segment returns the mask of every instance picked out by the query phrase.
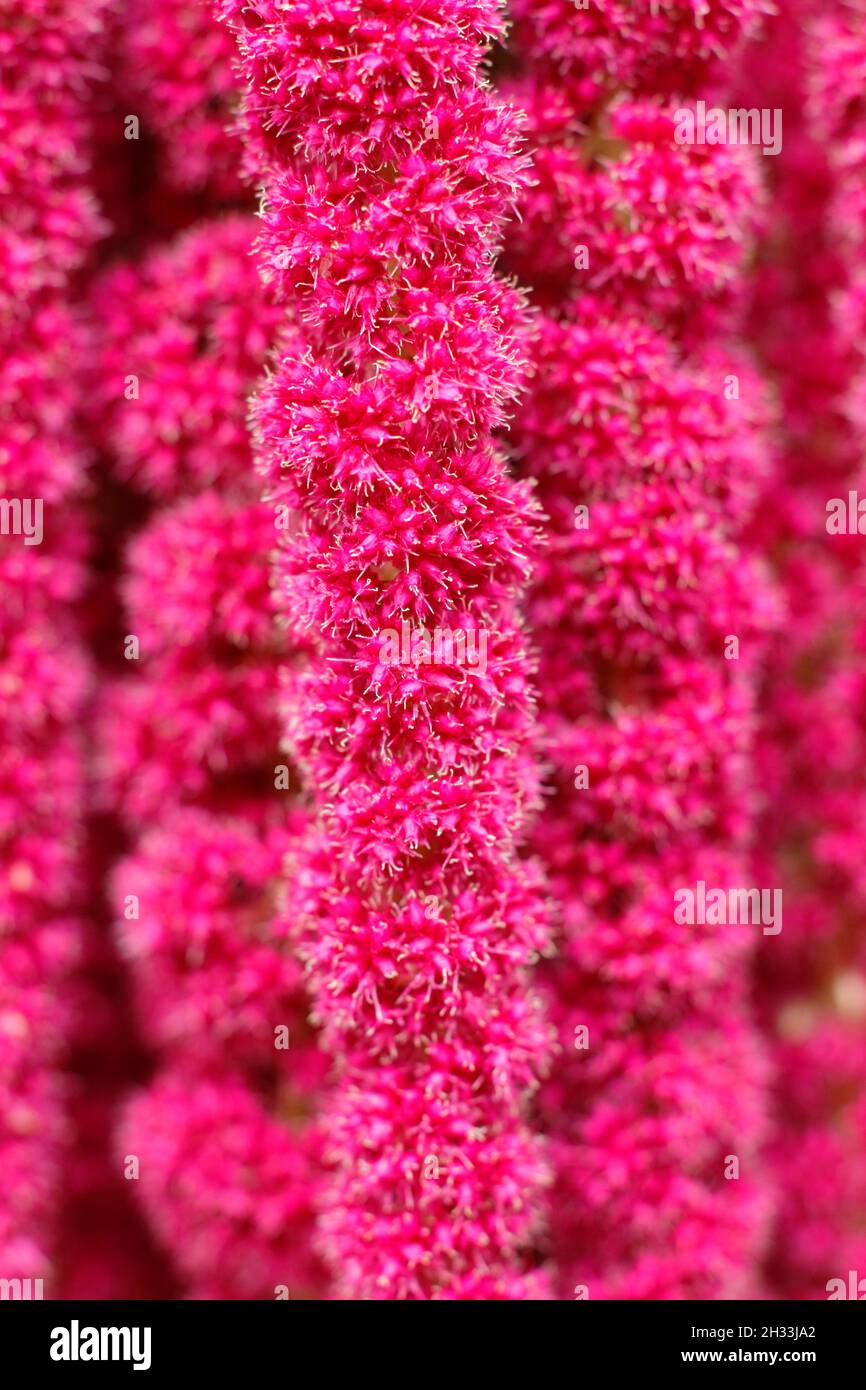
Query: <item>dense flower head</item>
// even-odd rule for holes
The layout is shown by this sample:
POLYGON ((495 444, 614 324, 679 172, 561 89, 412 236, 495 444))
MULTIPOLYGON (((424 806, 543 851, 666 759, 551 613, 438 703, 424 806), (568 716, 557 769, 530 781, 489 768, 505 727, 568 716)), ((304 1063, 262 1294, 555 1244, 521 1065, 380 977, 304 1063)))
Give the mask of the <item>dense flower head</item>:
POLYGON ((4 1179, 4 1201, 0 1210, 0 1248, 5 1278, 43 1278, 51 1274, 47 1246, 63 1172, 64 1146, 67 1140, 67 1122, 60 1080, 54 1070, 55 1050, 40 1045, 43 1027, 52 1030, 52 999, 40 984, 33 962, 22 972, 10 958, 10 946, 3 940, 0 967, 0 1137, 4 1179))
POLYGON ((54 683, 56 704, 54 709, 32 698, 23 700, 30 719, 4 717, 0 723, 4 746, 0 755, 0 841, 4 850, 0 873, 0 908, 7 931, 25 930, 29 922, 47 912, 68 911, 70 899, 77 898, 80 881, 82 799, 85 787, 79 739, 69 729, 70 713, 82 710, 87 674, 80 652, 67 653, 67 642, 60 641, 55 630, 35 630, 16 643, 12 652, 3 652, 0 685, 6 703, 15 704, 18 696, 40 678, 54 683), (46 834, 46 825, 62 824, 63 832, 51 837, 46 834))
POLYGON ((866 1138, 866 1107, 863 1100, 863 977, 853 995, 858 1002, 848 1016, 807 1002, 788 1003, 782 1016, 778 1062, 784 1089, 780 1085, 771 1152, 785 1178, 780 1224, 788 1234, 775 1252, 770 1274, 780 1297, 803 1299, 826 1299, 830 1278, 847 1278, 848 1269, 862 1269, 866 1243, 861 1219, 866 1207, 863 1155, 866 1138))
POLYGON ((4 88, 0 94, 0 140, 3 152, 0 162, 0 196, 3 200, 4 216, 0 245, 3 287, 0 297, 0 321, 12 319, 30 294, 61 286, 67 276, 79 269, 86 257, 89 246, 102 227, 91 196, 80 184, 84 170, 74 130, 70 131, 62 120, 47 121, 47 132, 41 115, 34 108, 31 93, 17 94, 4 88), (65 180, 57 179, 58 167, 64 172, 65 180))
MULTIPOLYGON (((66 305, 54 298, 38 299, 28 320, 26 339, 17 328, 12 342, 5 342, 0 371, 0 422, 3 436, 0 445, 0 487, 4 496, 21 495, 29 490, 50 508, 84 492, 84 452, 80 439, 69 439, 68 421, 77 404, 75 361, 83 346, 81 329, 66 305)), ((44 539, 56 543, 58 527, 46 526, 44 539)))
POLYGON ((62 289, 69 275, 81 267, 93 242, 103 228, 88 182, 86 87, 94 72, 94 59, 107 1, 72 3, 66 0, 24 0, 4 14, 0 45, 0 197, 3 207, 0 247, 0 331, 5 331, 5 321, 19 317, 33 295, 47 289, 62 289))
POLYGON ((210 490, 163 510, 130 543, 124 589, 128 613, 135 616, 136 632, 145 651, 153 654, 181 646, 205 644, 231 646, 240 652, 252 645, 265 650, 277 644, 273 631, 273 604, 266 565, 261 562, 276 542, 274 510, 256 500, 242 506, 210 490), (158 609, 151 605, 151 595, 157 590, 162 598, 158 609))
POLYGON ((132 857, 117 864, 113 874, 121 951, 132 964, 136 999, 144 1032, 157 1046, 180 1049, 199 1057, 211 1050, 235 1062, 274 1062, 274 1028, 295 1020, 298 1008, 300 969, 275 927, 274 898, 283 857, 296 827, 275 820, 262 826, 183 808, 144 834, 132 857))
POLYGON ((805 501, 814 480, 815 457, 810 441, 820 420, 825 466, 842 476, 853 467, 855 459, 835 417, 841 395, 850 383, 850 346, 840 329, 847 325, 837 309, 856 266, 847 236, 841 236, 836 213, 840 189, 837 167, 845 146, 840 131, 827 122, 835 110, 835 93, 845 93, 850 69, 835 62, 834 46, 822 25, 841 15, 841 5, 834 4, 830 17, 819 0, 789 0, 774 19, 766 41, 749 50, 737 94, 753 94, 760 85, 768 105, 784 108, 784 149, 782 158, 765 161, 771 214, 764 231, 750 285, 749 333, 782 401, 786 477, 805 501))
MULTIPOLYGON (((507 404, 513 397, 520 358, 508 352, 508 343, 493 337, 499 326, 494 318, 461 324, 438 310, 431 317, 436 332, 431 347, 422 347, 415 359, 391 358, 373 377, 346 375, 323 365, 288 359, 275 370, 257 408, 257 421, 268 455, 261 465, 272 485, 271 499, 298 508, 313 507, 339 536, 363 514, 371 533, 366 548, 380 564, 390 560, 389 549, 399 558, 397 538, 375 537, 379 512, 394 500, 402 479, 412 501, 425 492, 432 522, 446 529, 446 538, 459 545, 458 521, 475 527, 476 539, 494 545, 503 524, 526 537, 530 533, 523 519, 507 515, 526 490, 502 477, 502 456, 480 437, 502 422, 507 404), (467 353, 475 342, 485 343, 465 366, 458 350, 463 336, 467 353), (452 456, 443 469, 440 460, 445 450, 452 456), (356 473, 362 487, 347 488, 356 473)), ((356 551, 360 541, 347 536, 350 550, 356 551)), ((513 575, 517 562, 512 561, 506 573, 513 575)))
POLYGON ((862 139, 866 110, 863 82, 866 75, 866 15, 859 0, 837 0, 824 12, 814 10, 805 14, 805 26, 811 51, 805 71, 806 96, 810 106, 810 116, 820 137, 835 142, 831 158, 837 159, 846 153, 840 147, 841 142, 862 139))
POLYGON ((293 1132, 235 1072, 199 1073, 179 1068, 166 1072, 129 1104, 119 1136, 118 1155, 126 1161, 130 1155, 139 1159, 141 1199, 160 1242, 172 1250, 187 1281, 189 1297, 209 1300, 303 1298, 319 1292, 323 1273, 309 1250, 311 1217, 310 1196, 317 1160, 318 1142, 314 1131, 293 1132))
POLYGON ((5 75, 11 81, 15 74, 14 60, 25 50, 28 58, 27 74, 18 69, 17 79, 24 86, 31 74, 43 84, 48 95, 84 95, 96 61, 92 40, 100 31, 109 0, 23 0, 4 19, 3 33, 0 37, 0 53, 5 75))
POLYGON ((0 21, 0 1049, 0 1276, 45 1279, 47 1296, 149 1295, 152 1258, 162 1293, 202 1299, 820 1299, 866 1264, 866 856, 866 569, 860 536, 831 533, 827 499, 863 493, 866 410, 866 4, 844 0, 364 0, 10 0, 0 21), (682 132, 696 102, 785 114, 784 159, 682 132), (698 888, 738 897, 741 916, 694 911, 698 888), (13 509, 37 502, 39 536, 24 540, 13 509))
POLYGON ((760 572, 752 565, 734 566, 736 551, 729 538, 712 530, 705 514, 688 515, 673 505, 665 487, 647 487, 625 501, 593 504, 590 512, 592 532, 577 531, 570 545, 564 542, 559 565, 551 564, 548 610, 561 609, 570 631, 591 641, 600 660, 637 668, 659 660, 667 649, 678 653, 724 651, 726 636, 736 628, 741 637, 761 631, 774 611, 755 582, 760 572), (709 612, 701 598, 709 586, 716 590, 716 604, 709 612))
MULTIPOLYGON (((4 803, 13 782, 18 789, 4 807, 3 819, 20 820, 19 832, 40 837, 33 824, 34 800, 27 790, 41 782, 38 750, 57 740, 58 754, 55 774, 45 765, 46 785, 39 797, 43 813, 52 775, 56 778, 58 801, 69 813, 79 779, 69 766, 64 727, 71 711, 80 708, 88 686, 76 639, 81 632, 76 613, 84 592, 88 541, 80 523, 86 453, 71 424, 79 382, 75 362, 81 339, 67 305, 42 295, 23 333, 19 325, 0 351, 0 494, 14 524, 17 505, 24 534, 0 537, 0 646, 3 741, 3 767, 4 803), (16 811, 15 795, 23 797, 16 811)), ((38 852, 38 861, 47 867, 58 847, 47 841, 38 852)))
POLYGON ((296 902, 302 909, 300 919, 309 922, 302 950, 314 974, 329 986, 317 991, 315 1009, 330 1037, 353 1036, 361 1045, 390 1060, 410 1048, 422 1055, 433 1035, 450 1033, 456 1041, 463 1026, 458 1008, 463 992, 470 987, 479 1047, 491 1059, 484 1068, 471 1048, 479 1074, 501 1068, 500 1083, 518 1086, 530 1083, 535 1050, 545 1044, 544 1024, 537 1010, 509 985, 509 977, 545 947, 545 918, 539 904, 538 879, 530 866, 514 865, 501 885, 462 885, 457 874, 444 875, 432 861, 421 881, 400 896, 385 885, 372 895, 346 873, 335 883, 329 868, 329 844, 319 839, 298 872, 296 902), (492 1020, 500 1013, 501 1040, 510 1039, 511 1057, 500 1056, 492 1020), (504 991, 510 994, 503 1009, 504 991))
POLYGON ((483 41, 503 35, 504 13, 496 0, 376 0, 372 4, 354 0, 246 0, 219 0, 219 10, 238 38, 243 70, 249 89, 246 100, 251 167, 255 176, 260 177, 261 141, 268 159, 278 163, 298 155, 308 162, 325 164, 331 155, 357 168, 386 163, 413 147, 438 94, 470 97, 483 83, 479 60, 483 41))
POLYGON ((725 1022, 686 1015, 649 1028, 617 1027, 606 1003, 594 1006, 591 995, 565 1020, 564 1036, 588 1028, 589 1050, 571 1051, 546 1097, 557 1126, 556 1156, 561 1177, 553 1196, 561 1213, 562 1287, 585 1285, 591 1298, 663 1299, 755 1296, 756 1285, 742 1253, 760 1243, 769 1213, 766 1195, 748 1170, 730 1180, 730 1158, 745 1158, 743 1137, 749 1135, 749 1154, 762 1130, 766 1067, 757 1036, 729 999, 725 1022))
POLYGON ((469 284, 477 278, 478 262, 471 252, 476 240, 495 243, 499 226, 495 214, 505 196, 510 198, 527 162, 520 145, 518 122, 513 108, 493 102, 481 91, 460 100, 441 98, 428 110, 421 147, 414 145, 379 170, 367 170, 361 182, 350 167, 338 174, 316 163, 302 173, 291 167, 279 170, 268 189, 264 208, 263 272, 272 274, 287 298, 315 278, 316 294, 305 313, 331 329, 334 338, 342 338, 355 318, 358 330, 384 326, 382 319, 399 324, 402 296, 455 274, 461 266, 469 284), (443 247, 448 257, 447 271, 440 263, 443 247))
POLYGON ((535 62, 551 64, 564 81, 571 97, 589 108, 613 90, 658 91, 668 89, 688 93, 758 27, 762 16, 772 13, 772 6, 762 0, 579 0, 513 0, 510 8, 516 25, 517 52, 535 62))
MULTIPOLYGON (((730 145, 685 146, 676 144, 677 113, 651 102, 620 104, 611 113, 611 136, 628 144, 627 153, 610 167, 611 192, 605 196, 605 207, 623 221, 626 209, 632 214, 613 254, 624 264, 616 273, 630 277, 654 280, 673 297, 691 290, 699 295, 716 293, 741 271, 750 239, 756 231, 760 189, 753 157, 730 145)), ((648 293, 650 305, 656 296, 648 293)))
MULTIPOLYGON (((473 600, 482 581, 507 595, 524 577, 526 561, 519 544, 531 536, 536 510, 527 489, 506 479, 491 492, 484 485, 496 476, 497 456, 487 449, 457 456, 466 471, 443 471, 434 483, 432 452, 407 460, 392 455, 389 473, 376 479, 354 517, 339 516, 339 497, 333 498, 334 524, 299 524, 282 546, 280 598, 299 624, 356 636, 372 644, 378 635, 407 619, 419 629, 447 611, 455 629, 484 627, 484 608, 473 600), (524 515, 515 515, 510 506, 517 499, 527 500, 524 515), (446 557, 449 568, 439 568, 446 557)), ((285 474, 272 494, 277 506, 298 517, 296 480, 285 474)), ((376 458, 370 440, 342 455, 326 447, 321 452, 333 457, 376 458)), ((300 463, 306 456, 296 435, 286 455, 300 463)), ((374 660, 374 646, 364 656, 365 666, 374 660)))
POLYGON ((244 193, 240 175, 241 145, 232 127, 240 89, 233 65, 235 47, 230 35, 214 20, 209 0, 151 0, 143 13, 134 7, 124 14, 121 29, 121 53, 129 107, 139 115, 144 134, 157 137, 159 177, 183 192, 206 195, 215 201, 237 201, 244 193))
POLYGON ((758 565, 737 550, 738 531, 748 519, 770 464, 760 435, 765 416, 749 365, 715 352, 684 362, 667 339, 629 315, 613 312, 603 297, 585 296, 577 304, 577 319, 541 315, 534 345, 532 390, 512 430, 513 449, 525 470, 534 474, 540 502, 548 518, 549 543, 535 565, 533 612, 535 623, 572 639, 579 657, 561 643, 551 653, 550 708, 566 719, 576 716, 566 691, 586 701, 583 671, 594 670, 601 689, 600 711, 613 699, 626 710, 637 697, 664 700, 707 683, 683 661, 719 656, 729 633, 759 635, 778 620, 779 605, 758 565), (705 603, 708 589, 715 593, 713 605, 705 603))
POLYGON ((360 874, 380 872, 384 863, 409 869, 437 850, 443 834, 455 838, 451 853, 469 869, 475 855, 496 862, 497 846, 510 848, 526 816, 536 806, 537 778, 532 766, 532 694, 526 677, 526 641, 519 631, 468 628, 464 648, 455 643, 456 627, 450 629, 449 649, 437 655, 433 640, 428 641, 429 661, 382 663, 382 646, 398 655, 408 640, 406 629, 345 647, 348 672, 336 658, 314 684, 314 678, 301 676, 291 694, 288 729, 293 747, 315 771, 322 796, 331 804, 334 827, 351 836, 360 874), (299 712, 317 693, 322 704, 303 720, 299 712), (509 747, 510 758, 498 756, 502 745, 509 747), (477 654, 479 665, 468 664, 477 654))
POLYGON ((143 822, 159 811, 167 796, 201 803, 222 785, 240 792, 263 790, 266 771, 271 767, 270 786, 277 739, 275 704, 277 688, 276 660, 263 665, 253 658, 239 665, 203 663, 201 650, 190 649, 148 663, 146 674, 128 676, 106 685, 101 701, 105 753, 102 770, 107 793, 129 818, 143 822))
POLYGON ((255 223, 244 215, 211 220, 156 250, 139 266, 122 265, 109 271, 94 294, 94 311, 104 325, 104 351, 95 390, 103 434, 116 456, 118 474, 143 492, 166 501, 209 486, 251 486, 245 400, 270 347, 278 316, 261 287, 250 252, 255 223))
POLYGON ((844 402, 847 415, 858 433, 863 421, 866 398, 866 355, 863 348, 863 332, 866 321, 866 292, 860 267, 866 240, 866 182, 862 173, 866 154, 866 104, 863 97, 862 77, 866 68, 866 15, 860 5, 841 0, 829 13, 812 16, 807 35, 814 55, 808 67, 810 119, 828 149, 828 162, 834 178, 832 196, 827 212, 828 234, 842 249, 847 281, 831 298, 833 328, 837 338, 847 349, 852 372, 844 402))
POLYGON ((544 1297, 544 1280, 515 1273, 521 1247, 532 1234, 537 1217, 526 1195, 544 1184, 545 1174, 533 1136, 517 1128, 511 1107, 491 1098, 475 1071, 471 1049, 439 1043, 433 1051, 424 1088, 419 1087, 417 1067, 379 1064, 372 1078, 363 1061, 355 1067, 350 1056, 337 1104, 329 1112, 325 1158, 337 1165, 337 1176, 323 1223, 323 1249, 339 1267, 344 1290, 364 1289, 366 1298, 455 1298, 483 1274, 500 1298, 544 1297), (489 1268, 494 1249, 504 1269, 489 1268), (375 1249, 375 1263, 366 1252, 366 1246, 375 1249))
MULTIPOLYGON (((562 947, 562 970, 573 980, 581 979, 585 1000, 593 999, 599 1010, 603 1000, 607 1027, 618 1016, 637 1019, 643 1028, 666 1018, 673 1008, 681 1014, 698 1009, 711 1013, 718 990, 742 978, 743 946, 752 926, 731 922, 720 924, 676 922, 671 908, 675 890, 694 887, 694 855, 697 836, 694 830, 642 851, 624 834, 621 838, 570 847, 564 839, 556 862, 586 884, 585 899, 569 905, 568 936, 562 947)), ((716 887, 735 888, 744 880, 745 860, 727 850, 701 853, 701 870, 716 887)), ((569 1016, 579 1017, 582 1000, 573 1004, 569 1016)))
POLYGON ((561 740, 559 752, 564 770, 584 765, 589 771, 589 782, 572 811, 574 827, 597 841, 623 841, 636 848, 661 850, 666 844, 712 833, 735 844, 741 837, 751 803, 745 788, 746 752, 752 727, 752 706, 742 682, 733 681, 727 686, 714 681, 696 660, 681 667, 682 686, 663 700, 633 699, 607 712, 595 709, 568 725, 553 712, 551 724, 561 740))
POLYGON ((626 494, 637 485, 664 485, 682 505, 700 509, 728 531, 750 513, 769 466, 761 431, 767 421, 753 369, 742 357, 710 351, 684 360, 669 339, 632 313, 624 313, 608 297, 585 295, 575 301, 573 318, 540 313, 531 353, 533 388, 510 432, 511 448, 536 478, 540 496, 547 510, 558 503, 557 485, 565 474, 588 503, 626 494), (567 392, 571 408, 558 412, 553 406, 567 392), (531 454, 524 443, 531 431, 534 447, 531 454), (740 388, 736 396, 725 391, 731 382, 740 388))
POLYGON ((505 262, 525 283, 537 280, 542 302, 558 308, 565 292, 575 296, 603 291, 644 319, 648 313, 679 328, 697 316, 695 342, 707 341, 699 332, 705 303, 730 310, 736 285, 762 214, 760 188, 751 154, 734 145, 677 143, 678 111, 665 101, 617 99, 592 128, 574 120, 566 103, 551 106, 548 86, 534 78, 516 79, 509 92, 527 113, 529 132, 537 148, 531 181, 521 199, 521 218, 509 234, 505 262), (684 311, 684 296, 694 296, 689 316, 684 311))
POLYGON ((256 501, 245 422, 245 394, 268 349, 276 318, 260 289, 249 254, 252 226, 245 216, 207 222, 149 257, 141 267, 114 269, 96 292, 97 309, 103 310, 107 408, 101 422, 120 477, 163 503, 130 545, 124 591, 128 640, 135 643, 125 676, 110 685, 104 701, 104 773, 112 794, 136 823, 156 812, 166 799, 207 800, 216 781, 250 795, 272 784, 278 739, 275 718, 279 640, 274 630, 266 557, 277 535, 274 510, 256 501), (137 387, 127 400, 122 381, 132 368, 137 387))

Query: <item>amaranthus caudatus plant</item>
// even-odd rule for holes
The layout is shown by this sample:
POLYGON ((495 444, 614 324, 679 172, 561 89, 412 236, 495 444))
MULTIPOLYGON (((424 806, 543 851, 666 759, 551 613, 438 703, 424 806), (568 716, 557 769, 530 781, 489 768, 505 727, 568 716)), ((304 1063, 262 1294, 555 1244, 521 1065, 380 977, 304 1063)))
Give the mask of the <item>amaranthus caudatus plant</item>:
POLYGON ((857 524, 864 411, 864 10, 856 0, 428 0, 21 0, 0 19, 0 1281, 43 1279, 46 1296, 430 1300, 823 1298, 866 1261, 863 908, 863 563, 857 524), (753 920, 680 910, 711 895, 760 905, 753 920), (824 524, 834 497, 854 527, 824 524))

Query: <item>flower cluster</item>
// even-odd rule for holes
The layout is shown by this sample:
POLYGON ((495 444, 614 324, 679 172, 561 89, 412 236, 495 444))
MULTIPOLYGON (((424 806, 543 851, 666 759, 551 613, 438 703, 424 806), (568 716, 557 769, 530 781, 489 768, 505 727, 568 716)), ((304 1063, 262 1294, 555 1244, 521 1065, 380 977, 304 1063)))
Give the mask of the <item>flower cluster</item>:
POLYGON ((304 1133, 290 1097, 275 1091, 266 1104, 251 1089, 247 1077, 227 1070, 211 1075, 166 1070, 127 1110, 118 1143, 123 1154, 143 1157, 139 1178, 142 1197, 158 1239, 172 1253, 188 1297, 219 1300, 303 1297, 322 1288, 322 1270, 310 1247, 310 1195, 318 1181, 316 1145, 312 1134, 304 1133))
POLYGON ((709 77, 708 63, 763 6, 595 4, 588 9, 526 2, 515 6, 518 67, 506 90, 525 112, 535 151, 533 176, 505 245, 506 260, 532 288, 539 312, 530 391, 513 427, 512 444, 519 471, 535 480, 548 523, 548 547, 535 566, 528 616, 540 649, 539 687, 554 789, 537 837, 560 911, 560 957, 546 977, 562 1050, 540 1100, 556 1166, 552 1238, 559 1297, 725 1298, 752 1292, 769 1210, 758 1157, 765 1125, 766 1059, 748 1009, 748 966, 756 928, 678 921, 674 893, 702 881, 723 887, 748 882, 748 848, 758 804, 749 765, 754 733, 754 688, 765 635, 778 618, 777 601, 745 538, 757 497, 768 476, 760 386, 735 341, 745 261, 762 212, 758 181, 748 152, 730 145, 680 145, 675 138, 676 101, 709 77))
POLYGON ((235 46, 223 27, 214 22, 211 0, 150 0, 144 11, 134 5, 122 8, 119 27, 119 63, 123 73, 127 108, 144 127, 137 134, 154 142, 160 180, 172 191, 216 203, 244 201, 244 186, 241 176, 241 146, 231 127, 238 93, 232 69, 235 46))
POLYGON ((588 0, 512 0, 511 11, 518 26, 515 47, 521 58, 533 64, 552 65, 560 84, 578 104, 591 111, 612 92, 634 92, 656 95, 663 92, 691 93, 713 76, 713 68, 739 41, 756 33, 762 17, 775 12, 771 0, 588 0))
POLYGON ((500 7, 485 0, 400 0, 389 5, 226 0, 221 9, 237 35, 245 76, 248 159, 265 183, 260 255, 264 276, 300 331, 298 346, 282 352, 257 404, 258 453, 270 499, 299 517, 276 562, 278 598, 292 629, 310 640, 310 660, 285 672, 285 720, 292 747, 316 796, 318 817, 293 869, 291 906, 325 1045, 339 1061, 326 1111, 326 1158, 333 1172, 323 1200, 322 1241, 343 1297, 520 1298, 544 1288, 523 1266, 546 1173, 523 1111, 549 1042, 526 970, 547 940, 537 869, 519 853, 526 819, 537 803, 530 658, 518 606, 534 541, 535 505, 527 485, 511 480, 494 439, 519 386, 527 330, 522 297, 492 272, 502 227, 523 169, 514 114, 488 91, 481 66, 483 41, 502 34, 500 7), (394 663, 383 656, 383 639, 403 624, 484 637, 484 668, 450 655, 431 663, 394 663))

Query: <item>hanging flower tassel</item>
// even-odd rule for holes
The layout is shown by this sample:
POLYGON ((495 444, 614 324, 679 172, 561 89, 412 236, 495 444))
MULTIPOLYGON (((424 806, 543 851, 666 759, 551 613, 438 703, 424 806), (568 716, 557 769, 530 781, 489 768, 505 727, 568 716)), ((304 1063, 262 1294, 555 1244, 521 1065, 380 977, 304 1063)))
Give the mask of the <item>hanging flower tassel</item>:
POLYGON ((101 21, 101 5, 53 0, 23 0, 0 17, 0 571, 0 1164, 3 1192, 0 1207, 0 1276, 25 1281, 23 1297, 51 1297, 57 1218, 69 1141, 68 1088, 60 1072, 74 1022, 77 997, 73 981, 82 948, 86 882, 83 830, 85 783, 81 730, 91 682, 80 622, 87 536, 83 505, 85 455, 75 422, 81 342, 72 302, 74 282, 103 228, 89 190, 87 88, 101 21))
POLYGON ((560 954, 547 973, 561 1048, 540 1104, 555 1163, 552 1238, 560 1298, 731 1298, 753 1292, 770 1207, 760 1163, 767 1066, 748 1008, 748 967, 762 929, 700 914, 700 885, 722 890, 749 885, 749 844, 756 804, 748 763, 754 734, 754 682, 774 607, 765 578, 742 540, 767 463, 761 440, 762 410, 755 373, 729 345, 742 299, 742 274, 761 199, 752 156, 728 145, 689 144, 676 139, 682 116, 673 92, 711 94, 711 60, 757 6, 722 4, 645 6, 599 3, 582 12, 569 3, 516 0, 515 71, 505 90, 527 115, 535 166, 506 245, 506 261, 533 290, 539 314, 531 387, 512 432, 517 463, 538 485, 550 542, 536 569, 528 614, 541 652, 541 711, 553 773, 553 794, 536 836, 560 910, 560 954))
POLYGON ((299 517, 277 563, 278 596, 287 621, 314 649, 305 670, 286 672, 285 725, 316 799, 318 826, 295 870, 290 899, 324 1043, 338 1063, 325 1119, 332 1179, 323 1203, 322 1243, 337 1277, 338 1296, 354 1298, 516 1298, 544 1289, 524 1269, 523 1252, 536 1227, 546 1170, 524 1115, 549 1040, 526 970, 547 941, 537 869, 519 853, 528 815, 537 807, 531 663, 518 609, 534 539, 534 506, 526 486, 510 480, 493 437, 518 389, 526 325, 521 296, 492 273, 501 230, 523 168, 514 116, 488 91, 481 66, 484 42, 503 33, 499 6, 483 2, 363 4, 255 1, 221 6, 236 33, 248 86, 246 129, 250 162, 265 182, 260 266, 303 337, 298 351, 281 355, 258 402, 259 457, 271 499, 299 517))

